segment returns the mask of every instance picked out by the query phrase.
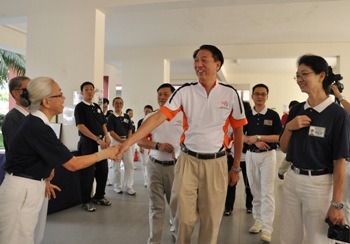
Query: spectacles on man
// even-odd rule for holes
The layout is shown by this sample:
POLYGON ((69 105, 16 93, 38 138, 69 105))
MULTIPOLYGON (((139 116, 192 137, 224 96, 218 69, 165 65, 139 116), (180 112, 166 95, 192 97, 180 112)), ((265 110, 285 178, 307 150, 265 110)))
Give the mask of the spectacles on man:
POLYGON ((298 74, 297 72, 296 75, 294 78, 296 80, 298 80, 300 78, 304 80, 308 74, 315 73, 313 71, 309 72, 305 72, 298 74))
POLYGON ((256 96, 260 96, 265 97, 269 94, 265 93, 254 92, 253 95, 256 96))

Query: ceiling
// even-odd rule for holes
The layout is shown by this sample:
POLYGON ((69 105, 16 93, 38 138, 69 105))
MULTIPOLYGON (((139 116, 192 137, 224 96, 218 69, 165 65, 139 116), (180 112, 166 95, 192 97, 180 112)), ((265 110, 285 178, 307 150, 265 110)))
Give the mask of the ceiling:
MULTIPOLYGON (((296 43, 350 42, 350 32, 347 27, 350 22, 350 0, 334 0, 330 1, 320 0, 190 0, 131 0, 125 1, 106 0, 96 3, 106 16, 106 22, 105 53, 117 53, 113 51, 124 48, 189 46, 193 45, 198 46, 204 43, 208 43, 216 45, 253 44, 296 43)), ((278 59, 259 59, 255 57, 243 58, 225 60, 231 71, 242 73, 255 72, 284 72, 295 67, 296 57, 282 57, 278 59)), ((194 74, 192 66, 192 60, 190 59, 173 60, 171 64, 171 74, 194 74)), ((118 57, 108 55, 106 62, 118 65, 118 57)), ((26 23, 21 23, 10 26, 26 32, 26 23)), ((328 59, 335 64, 337 59, 328 59)))

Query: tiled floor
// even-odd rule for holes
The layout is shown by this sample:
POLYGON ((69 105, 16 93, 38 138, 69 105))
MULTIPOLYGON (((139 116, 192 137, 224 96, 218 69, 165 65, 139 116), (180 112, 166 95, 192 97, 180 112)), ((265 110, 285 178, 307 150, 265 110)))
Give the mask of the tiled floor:
MULTIPOLYGON (((137 168, 135 171, 135 183, 134 187, 137 192, 136 196, 131 196, 124 194, 115 194, 111 186, 106 187, 106 197, 112 201, 112 206, 107 207, 97 206, 97 211, 92 213, 88 213, 82 210, 80 205, 48 216, 43 244, 76 244, 80 243, 89 244, 105 243, 130 244, 142 244, 147 242, 149 229, 148 222, 148 195, 147 190, 143 185, 142 173, 140 164, 136 162, 137 168)), ((248 229, 253 223, 252 215, 246 213, 244 202, 244 195, 243 182, 239 182, 238 185, 235 208, 232 215, 228 217, 224 216, 221 225, 218 241, 219 244, 233 243, 236 244, 248 244, 261 243, 260 239, 260 235, 249 234, 248 229)), ((276 210, 274 225, 274 230, 271 243, 278 244, 279 224, 281 196, 283 181, 279 180, 276 174, 275 183, 275 188, 276 210)), ((164 231, 162 241, 163 244, 170 244, 174 243, 169 230, 169 219, 167 215, 164 225, 164 231)), ((277 168, 285 155, 278 151, 277 154, 277 168)), ((192 243, 197 243, 198 225, 197 225, 193 236, 192 243)))

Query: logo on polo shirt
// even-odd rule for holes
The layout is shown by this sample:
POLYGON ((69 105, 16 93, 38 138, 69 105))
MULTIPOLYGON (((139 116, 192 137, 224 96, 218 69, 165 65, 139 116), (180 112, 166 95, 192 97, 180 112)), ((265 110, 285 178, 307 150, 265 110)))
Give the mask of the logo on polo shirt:
POLYGON ((222 100, 220 105, 219 108, 220 109, 227 109, 228 111, 229 107, 229 104, 227 100, 222 100))
POLYGON ((273 125, 273 121, 271 120, 264 120, 264 125, 271 126, 273 125))
POLYGON ((179 119, 175 121, 174 126, 182 126, 182 124, 183 124, 181 119, 179 119))

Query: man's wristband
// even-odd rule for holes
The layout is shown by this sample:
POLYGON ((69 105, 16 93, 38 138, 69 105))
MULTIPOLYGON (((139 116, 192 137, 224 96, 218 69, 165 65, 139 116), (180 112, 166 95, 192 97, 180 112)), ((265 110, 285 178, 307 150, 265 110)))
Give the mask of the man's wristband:
POLYGON ((160 143, 158 141, 155 145, 155 149, 158 150, 159 150, 160 143))
POLYGON ((101 139, 98 135, 95 140, 96 142, 100 140, 101 139))

